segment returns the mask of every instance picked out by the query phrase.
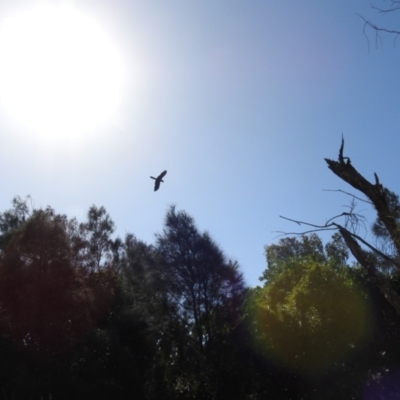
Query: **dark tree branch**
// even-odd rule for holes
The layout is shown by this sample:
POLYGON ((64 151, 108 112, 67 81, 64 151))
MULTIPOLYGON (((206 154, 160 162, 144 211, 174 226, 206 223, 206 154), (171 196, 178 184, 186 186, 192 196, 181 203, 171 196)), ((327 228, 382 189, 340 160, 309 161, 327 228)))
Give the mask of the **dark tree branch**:
POLYGON ((400 31, 396 30, 392 30, 384 28, 381 28, 367 20, 362 16, 359 14, 355 14, 357 15, 365 22, 364 26, 368 26, 374 30, 378 32, 383 32, 398 35, 400 35, 400 31))
MULTIPOLYGON (((391 12, 400 10, 400 6, 393 7, 388 9, 383 9, 375 6, 371 6, 371 8, 376 10, 380 13, 384 14, 389 13, 391 12)), ((400 2, 398 1, 392 1, 392 4, 399 4, 400 2)))
MULTIPOLYGON (((374 173, 374 183, 368 182, 351 164, 348 157, 344 157, 344 140, 342 135, 342 140, 337 161, 325 159, 330 170, 340 178, 356 189, 363 193, 370 201, 376 210, 378 218, 386 230, 395 250, 395 256, 391 257, 379 250, 354 232, 354 228, 352 233, 346 226, 349 222, 352 228, 357 227, 362 221, 361 217, 353 212, 355 206, 353 202, 350 208, 350 212, 344 212, 331 218, 323 225, 317 225, 281 216, 280 217, 289 221, 296 223, 301 226, 303 225, 313 228, 303 232, 281 233, 285 235, 292 234, 302 235, 318 231, 333 230, 338 230, 352 254, 366 272, 368 277, 372 283, 376 285, 386 298, 395 308, 400 315, 400 296, 394 288, 390 280, 387 276, 379 272, 379 260, 388 263, 398 275, 400 272, 400 264, 398 258, 400 254, 400 224, 396 213, 396 209, 393 205, 393 200, 390 196, 391 192, 384 188, 380 182, 378 175, 374 173), (345 227, 333 221, 340 217, 345 217, 345 227), (361 246, 360 242, 370 250, 368 251, 364 250, 361 246)), ((355 196, 351 195, 354 200, 355 196)))
POLYGON ((398 313, 400 313, 400 297, 390 284, 385 278, 385 277, 379 274, 375 266, 369 259, 366 254, 350 232, 342 227, 339 227, 339 231, 341 234, 346 244, 355 258, 366 271, 371 282, 377 286, 383 294, 388 301, 390 303, 394 306, 398 313))
POLYGON ((370 204, 372 204, 373 203, 369 201, 361 198, 343 190, 339 189, 335 190, 327 189, 323 189, 323 191, 338 192, 340 192, 350 196, 360 201, 370 204))
POLYGON ((323 231, 335 231, 338 229, 336 228, 318 228, 310 230, 301 232, 290 232, 278 231, 274 231, 274 232, 281 234, 276 237, 284 236, 293 235, 300 235, 298 236, 306 235, 312 233, 323 231))
MULTIPOLYGON (((327 224, 328 224, 333 220, 340 217, 344 216, 346 217, 351 216, 351 213, 345 212, 342 213, 329 219, 326 223, 327 224)), ((332 225, 335 225, 333 222, 332 225)))
POLYGON ((356 234, 349 231, 345 228, 339 225, 340 224, 335 224, 342 235, 343 237, 343 233, 344 229, 348 234, 350 234, 354 241, 354 239, 356 239, 360 241, 377 255, 382 258, 388 261, 392 264, 397 264, 397 262, 392 258, 388 256, 382 252, 362 238, 356 234))
POLYGON ((394 48, 397 38, 400 34, 400 31, 396 30, 392 30, 384 28, 381 28, 367 20, 362 16, 359 14, 355 14, 358 15, 364 22, 363 33, 367 40, 368 44, 368 52, 370 48, 370 45, 368 37, 366 33, 366 28, 369 27, 375 31, 375 42, 376 48, 378 45, 378 40, 382 45, 382 40, 380 36, 379 37, 379 32, 383 32, 396 35, 395 36, 393 43, 394 48))
POLYGON ((378 256, 394 265, 398 264, 391 258, 377 249, 359 236, 351 232, 339 224, 332 222, 321 226, 300 221, 280 216, 282 218, 296 223, 300 225, 304 224, 308 226, 316 227, 316 229, 302 232, 282 233, 284 235, 294 234, 301 235, 318 231, 334 230, 338 230, 352 254, 358 262, 365 270, 370 281, 378 287, 390 304, 394 306, 398 313, 400 313, 400 296, 393 288, 391 284, 384 275, 380 274, 368 254, 361 247, 358 242, 359 240, 378 256))
POLYGON ((378 176, 375 173, 375 184, 373 184, 368 181, 350 164, 345 164, 339 157, 339 161, 334 161, 329 159, 325 159, 331 171, 354 188, 362 192, 373 204, 377 212, 379 218, 382 222, 387 230, 390 237, 395 247, 397 254, 400 254, 400 228, 396 220, 393 216, 386 198, 385 192, 382 185, 380 184, 378 176))
MULTIPOLYGON (((333 219, 350 214, 345 212, 329 219, 324 225, 318 225, 292 219, 282 216, 280 218, 302 225, 310 226, 316 228, 312 230, 300 232, 277 232, 285 235, 294 234, 298 235, 302 235, 318 231, 337 230, 342 234, 344 231, 353 238, 353 240, 357 239, 367 247, 378 256, 384 259, 392 264, 397 265, 397 262, 392 258, 388 256, 369 243, 364 239, 358 235, 350 231, 341 225, 334 222, 329 222, 333 220, 333 219)), ((358 258, 353 254, 356 259, 358 258)))
POLYGON ((354 257, 366 271, 370 280, 379 288, 386 298, 396 309, 400 314, 400 295, 394 290, 390 281, 386 276, 379 273, 377 267, 372 260, 369 254, 362 249, 359 243, 361 243, 370 249, 374 254, 390 264, 399 273, 400 267, 397 257, 400 253, 400 227, 392 206, 387 196, 388 190, 384 188, 380 182, 378 175, 374 172, 374 184, 368 181, 351 165, 344 163, 343 156, 344 141, 343 137, 337 162, 329 159, 325 159, 331 171, 354 188, 362 192, 372 203, 377 213, 378 218, 382 223, 387 231, 396 253, 394 258, 390 257, 377 249, 359 236, 340 225, 333 222, 330 223, 336 226, 354 257))

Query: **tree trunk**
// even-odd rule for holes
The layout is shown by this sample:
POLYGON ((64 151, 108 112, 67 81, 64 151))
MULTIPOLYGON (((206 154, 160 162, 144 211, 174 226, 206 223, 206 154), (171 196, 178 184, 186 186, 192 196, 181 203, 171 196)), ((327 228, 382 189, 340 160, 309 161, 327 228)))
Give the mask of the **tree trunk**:
MULTIPOLYGON (((386 228, 396 252, 396 259, 400 252, 400 227, 388 202, 386 196, 386 191, 380 183, 377 174, 375 174, 375 184, 369 182, 352 166, 349 158, 343 156, 344 141, 342 137, 342 142, 339 153, 338 161, 334 161, 329 159, 324 159, 333 173, 356 189, 360 191, 371 201, 375 208, 378 216, 386 228)), ((352 254, 366 271, 370 280, 378 287, 385 297, 395 308, 400 315, 400 296, 394 289, 389 279, 380 273, 365 251, 361 247, 352 233, 343 227, 337 225, 341 234, 352 254)), ((398 269, 398 265, 394 263, 394 267, 398 269)))

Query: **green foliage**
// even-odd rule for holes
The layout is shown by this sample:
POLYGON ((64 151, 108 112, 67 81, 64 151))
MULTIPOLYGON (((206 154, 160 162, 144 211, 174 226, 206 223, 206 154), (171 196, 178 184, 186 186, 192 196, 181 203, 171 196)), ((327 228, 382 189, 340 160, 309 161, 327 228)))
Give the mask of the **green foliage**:
POLYGON ((106 211, 104 207, 97 208, 94 204, 88 211, 88 219, 86 223, 82 224, 80 228, 82 233, 83 233, 86 241, 86 247, 88 251, 88 261, 89 259, 88 267, 94 270, 98 270, 102 267, 102 263, 106 263, 110 261, 112 257, 112 243, 111 236, 115 229, 115 225, 106 211))
POLYGON ((323 263, 315 261, 315 257, 306 256, 301 258, 289 258, 281 269, 265 286, 254 294, 259 337, 266 346, 269 354, 282 364, 310 373, 325 371, 357 353, 365 344, 369 338, 371 324, 366 292, 356 284, 350 271, 345 267, 336 266, 333 259, 323 263))
POLYGON ((262 281, 268 281, 287 267, 287 262, 292 260, 308 258, 320 263, 332 262, 336 265, 344 265, 348 258, 348 250, 340 234, 336 232, 332 237, 331 242, 327 243, 324 249, 322 241, 316 234, 306 235, 299 237, 293 237, 283 238, 276 244, 265 246, 265 251, 267 263, 267 268, 259 279, 262 281))
POLYGON ((379 292, 370 287, 366 290, 361 282, 370 285, 359 269, 345 266, 348 254, 341 237, 336 234, 325 247, 318 236, 282 239, 277 245, 266 246, 268 269, 263 275, 264 287, 246 289, 237 263, 228 260, 207 232, 200 232, 189 214, 171 207, 167 213, 163 232, 156 236, 156 245, 148 245, 129 233, 124 239, 113 239, 114 224, 104 208, 91 207, 86 221, 82 223, 58 214, 50 208, 29 211, 26 202, 16 198, 12 209, 0 214, 0 385, 3 395, 15 398, 47 398, 49 394, 58 399, 179 399, 275 399, 356 398, 360 385, 387 367, 399 364, 398 339, 400 324, 397 317, 379 292), (373 298, 376 305, 372 314, 369 304, 373 298), (325 390, 325 382, 330 384, 329 397, 325 390))
POLYGON ((149 246, 128 233, 124 240, 111 238, 115 225, 104 208, 90 207, 87 222, 82 223, 55 213, 51 208, 29 211, 25 201, 15 199, 11 210, 0 214, 1 243, 0 254, 0 352, 3 357, 0 369, 8 382, 0 382, 5 394, 21 398, 46 396, 50 392, 59 399, 107 398, 168 399, 184 398, 211 399, 231 398, 238 393, 244 398, 261 390, 256 378, 257 372, 253 365, 253 355, 247 352, 249 337, 241 344, 236 342, 237 332, 243 332, 241 308, 245 290, 242 276, 237 265, 226 258, 207 232, 202 233, 197 230, 193 218, 172 208, 168 211, 164 231, 158 236, 156 246, 149 246))

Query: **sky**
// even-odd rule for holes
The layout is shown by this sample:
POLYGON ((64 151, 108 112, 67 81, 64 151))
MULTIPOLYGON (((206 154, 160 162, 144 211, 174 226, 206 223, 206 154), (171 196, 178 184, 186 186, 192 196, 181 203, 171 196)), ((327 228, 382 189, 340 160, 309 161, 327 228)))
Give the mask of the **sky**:
MULTIPOLYGON (((95 101, 81 96, 76 86, 71 103, 63 105, 67 112, 59 115, 52 107, 54 93, 41 90, 41 79, 31 98, 19 93, 16 103, 36 104, 35 96, 46 94, 50 99, 45 105, 47 115, 53 118, 51 128, 44 133, 26 123, 27 117, 12 115, 3 102, 0 107, 0 211, 10 209, 13 197, 31 195, 33 207, 51 207, 83 222, 90 205, 104 206, 116 224, 116 235, 123 237, 128 231, 149 244, 155 243, 155 234, 162 231, 166 212, 172 204, 191 215, 201 231, 207 230, 228 258, 238 262, 248 285, 255 286, 266 267, 264 246, 279 242, 280 232, 300 232, 302 228, 279 217, 283 216, 322 225, 331 217, 347 210, 350 198, 342 193, 327 191, 340 189, 355 193, 328 169, 324 158, 337 159, 342 133, 345 140, 344 155, 350 157, 353 165, 370 181, 377 172, 382 184, 400 193, 399 170, 400 41, 396 44, 392 36, 383 34, 377 44, 372 30, 363 31, 363 21, 358 14, 382 26, 400 29, 400 14, 381 15, 372 9, 369 1, 265 0, 69 0, 68 5, 95 22, 107 34, 99 51, 104 52, 109 39, 119 55, 105 57, 90 67, 93 74, 106 64, 108 59, 119 59, 122 66, 114 75, 120 91, 111 116, 97 110, 99 124, 85 131, 68 124, 68 108, 78 104, 83 110, 95 101), (159 191, 154 192, 151 176, 156 176, 166 168, 168 172, 159 191)), ((0 5, 0 31, 8 16, 27 10, 34 2, 2 1, 0 5)), ((12 81, 14 86, 27 75, 33 82, 39 71, 20 60, 27 70, 12 81)), ((97 98, 110 97, 102 85, 101 73, 95 82, 97 98)), ((366 213, 371 224, 373 215, 365 204, 359 203, 358 211, 366 213)), ((77 32, 74 24, 66 23, 66 38, 77 32)), ((54 54, 61 45, 56 40, 46 54, 54 54)), ((85 68, 84 54, 74 65, 85 68)), ((43 3, 55 7, 64 3, 52 0, 43 3)), ((8 74, 2 71, 3 82, 10 82, 8 74)), ((51 38, 53 33, 50 26, 44 34, 51 38)), ((378 0, 374 5, 387 6, 378 0)), ((30 34, 21 37, 26 41, 30 34)))

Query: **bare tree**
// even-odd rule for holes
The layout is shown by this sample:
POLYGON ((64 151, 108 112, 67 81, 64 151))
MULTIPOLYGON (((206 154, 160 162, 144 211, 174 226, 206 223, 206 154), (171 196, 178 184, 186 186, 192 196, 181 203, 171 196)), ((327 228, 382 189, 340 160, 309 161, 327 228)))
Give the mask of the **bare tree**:
POLYGON ((337 161, 325 159, 330 170, 341 179, 366 196, 375 209, 377 217, 372 229, 374 236, 386 245, 379 248, 357 234, 357 230, 364 221, 363 216, 354 212, 354 203, 350 206, 350 210, 331 218, 322 226, 283 217, 298 224, 310 227, 308 231, 301 234, 323 230, 338 230, 352 254, 364 270, 369 280, 378 287, 385 297, 400 314, 400 295, 396 288, 400 274, 400 204, 398 196, 385 187, 380 183, 378 175, 374 173, 374 183, 370 182, 361 175, 351 163, 350 158, 343 156, 344 142, 343 137, 337 161), (336 222, 339 217, 344 217, 344 225, 336 222))

